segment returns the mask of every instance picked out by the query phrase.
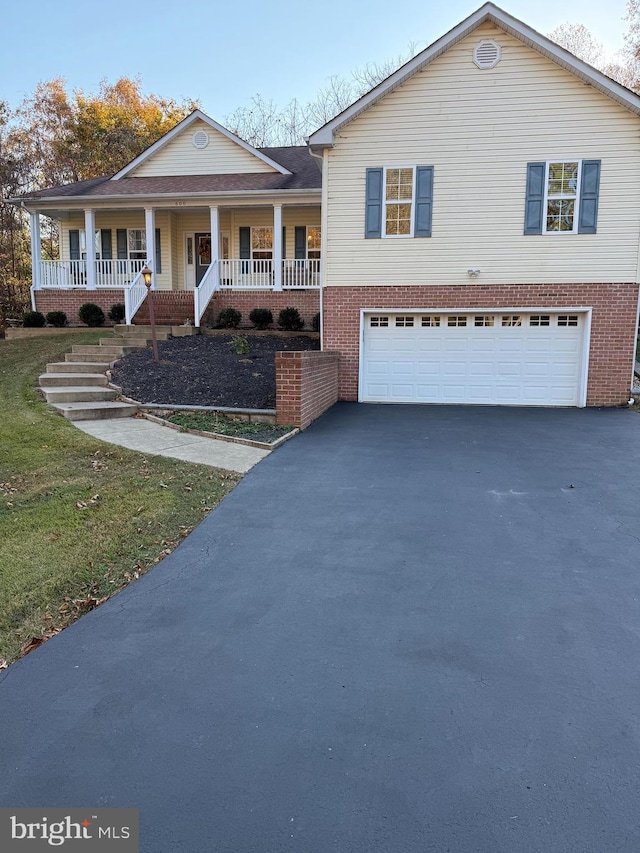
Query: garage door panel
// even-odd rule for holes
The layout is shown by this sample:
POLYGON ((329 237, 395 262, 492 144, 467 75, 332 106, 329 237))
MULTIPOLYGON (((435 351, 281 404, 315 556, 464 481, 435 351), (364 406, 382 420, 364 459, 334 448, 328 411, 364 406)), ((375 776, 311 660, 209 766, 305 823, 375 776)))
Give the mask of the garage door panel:
POLYGON ((365 316, 361 398, 366 401, 500 404, 515 405, 579 405, 585 346, 584 315, 559 315, 551 311, 534 316, 526 314, 513 315, 498 311, 490 315, 439 315, 415 316, 412 321, 408 314, 389 315, 387 327, 371 328, 365 316))

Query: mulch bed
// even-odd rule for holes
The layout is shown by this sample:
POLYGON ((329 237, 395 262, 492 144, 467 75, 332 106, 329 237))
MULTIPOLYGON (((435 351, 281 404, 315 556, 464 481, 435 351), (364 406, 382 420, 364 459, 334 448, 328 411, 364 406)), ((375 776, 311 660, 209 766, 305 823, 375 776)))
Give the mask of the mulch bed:
POLYGON ((229 344, 233 335, 219 336, 193 336, 173 339, 158 343, 160 363, 154 363, 151 348, 135 352, 118 361, 112 371, 112 381, 123 388, 123 394, 142 403, 217 406, 240 408, 275 409, 275 352, 280 351, 319 350, 319 341, 309 337, 247 336, 250 350, 247 355, 235 355, 229 344))

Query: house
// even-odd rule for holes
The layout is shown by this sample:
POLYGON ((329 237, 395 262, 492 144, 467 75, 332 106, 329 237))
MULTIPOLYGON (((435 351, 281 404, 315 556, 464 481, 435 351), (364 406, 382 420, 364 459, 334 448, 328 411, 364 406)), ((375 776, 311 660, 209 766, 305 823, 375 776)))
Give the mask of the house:
MULTIPOLYGON (((63 222, 63 259, 50 270, 35 256, 34 297, 39 308, 64 308, 68 296, 90 287, 99 296, 116 285, 124 261, 130 313, 135 307, 133 277, 143 259, 155 259, 156 287, 180 318, 181 305, 208 321, 212 306, 254 304, 258 296, 312 310, 322 296, 323 350, 339 353, 339 398, 364 401, 566 406, 625 404, 631 385, 638 315, 640 207, 640 98, 489 2, 308 138, 309 149, 253 149, 196 112, 113 178, 46 191, 24 201, 29 210, 53 214, 63 222), (83 232, 97 234, 94 248, 83 244, 83 232)), ((31 217, 37 247, 37 216, 31 217)))
POLYGON ((321 171, 306 146, 255 149, 197 109, 114 176, 45 189, 20 200, 31 213, 33 278, 32 293, 35 310, 62 310, 74 318, 82 302, 94 302, 107 311, 114 303, 126 304, 128 322, 144 322, 146 289, 139 274, 146 260, 153 272, 155 314, 164 322, 213 323, 220 309, 234 305, 246 315, 253 307, 297 307, 308 322, 319 309, 321 171), (38 255, 40 214, 46 214, 59 222, 60 260, 46 261, 38 255))

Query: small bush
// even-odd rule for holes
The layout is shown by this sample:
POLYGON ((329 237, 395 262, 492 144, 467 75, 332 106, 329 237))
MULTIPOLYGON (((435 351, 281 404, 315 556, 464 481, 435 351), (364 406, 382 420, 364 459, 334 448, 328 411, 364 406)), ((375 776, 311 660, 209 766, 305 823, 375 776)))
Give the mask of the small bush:
POLYGON ((287 307, 280 311, 278 319, 278 325, 281 329, 291 331, 298 331, 304 328, 304 320, 301 319, 298 309, 291 307, 287 307))
POLYGON ((263 330, 273 323, 273 317, 272 313, 269 309, 261 308, 255 308, 250 312, 249 317, 252 324, 259 330, 263 330))
POLYGON ((123 323, 125 316, 125 305, 121 303, 117 303, 112 305, 108 313, 109 319, 115 323, 123 323))
POLYGON ((67 325, 67 317, 65 313, 61 311, 52 311, 47 313, 46 317, 46 321, 49 325, 54 327, 61 328, 67 325))
POLYGON ((233 336, 231 340, 228 343, 233 352, 237 355, 245 355, 249 353, 249 345, 248 340, 246 336, 233 336))
POLYGON ((221 328, 238 328, 242 318, 241 312, 233 308, 225 308, 218 314, 217 325, 221 328))
POLYGON ((45 315, 38 311, 28 311, 23 315, 22 322, 23 326, 29 328, 40 328, 45 326, 45 315))
POLYGON ((88 326, 93 327, 102 326, 105 320, 105 315, 102 309, 98 305, 91 303, 85 303, 79 308, 78 315, 80 320, 88 326))
POLYGON ((320 313, 318 312, 313 315, 311 323, 312 330, 315 332, 320 332, 320 313))

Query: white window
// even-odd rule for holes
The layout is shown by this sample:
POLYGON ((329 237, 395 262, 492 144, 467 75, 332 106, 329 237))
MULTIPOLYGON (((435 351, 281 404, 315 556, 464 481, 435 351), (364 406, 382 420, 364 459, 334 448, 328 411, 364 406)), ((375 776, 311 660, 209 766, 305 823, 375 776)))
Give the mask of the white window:
POLYGON ((321 231, 320 227, 307 227, 307 258, 310 259, 319 260, 321 255, 321 231))
POLYGON ((551 161, 546 163, 545 192, 545 215, 543 225, 543 233, 573 233, 577 232, 581 164, 581 160, 564 162, 558 161, 551 161))
POLYGON ((273 227, 251 227, 251 257, 255 260, 271 260, 273 252, 273 227))
POLYGON ((415 184, 415 166, 384 168, 384 226, 383 233, 385 237, 409 237, 413 235, 415 184))
POLYGON ((127 229, 127 235, 128 257, 132 260, 146 260, 147 255, 146 248, 146 233, 144 229, 127 229))

